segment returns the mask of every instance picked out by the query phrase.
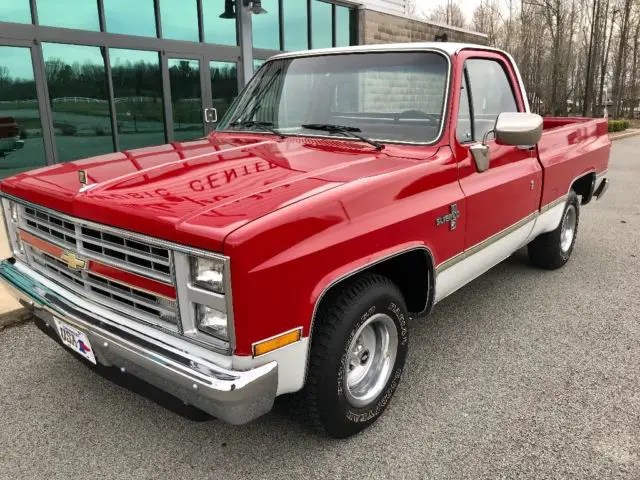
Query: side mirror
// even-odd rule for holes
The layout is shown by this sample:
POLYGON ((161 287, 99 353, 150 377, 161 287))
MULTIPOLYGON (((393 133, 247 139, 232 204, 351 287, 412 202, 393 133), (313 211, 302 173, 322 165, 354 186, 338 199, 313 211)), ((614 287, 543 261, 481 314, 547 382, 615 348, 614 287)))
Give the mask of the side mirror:
POLYGON ((495 139, 497 144, 517 146, 533 146, 537 144, 541 137, 543 129, 543 120, 541 116, 533 113, 515 112, 505 112, 498 115, 494 128, 495 139))

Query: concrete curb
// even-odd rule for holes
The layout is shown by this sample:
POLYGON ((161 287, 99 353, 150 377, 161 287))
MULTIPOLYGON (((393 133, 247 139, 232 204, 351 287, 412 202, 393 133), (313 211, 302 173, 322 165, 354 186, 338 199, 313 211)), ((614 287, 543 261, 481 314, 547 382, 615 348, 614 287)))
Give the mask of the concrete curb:
POLYGON ((613 141, 619 140, 631 137, 638 135, 640 135, 640 129, 633 129, 632 131, 626 132, 616 135, 610 135, 610 140, 613 141))
POLYGON ((1 314, 0 315, 0 332, 7 328, 19 325, 27 322, 32 319, 32 314, 24 308, 14 310, 1 314))

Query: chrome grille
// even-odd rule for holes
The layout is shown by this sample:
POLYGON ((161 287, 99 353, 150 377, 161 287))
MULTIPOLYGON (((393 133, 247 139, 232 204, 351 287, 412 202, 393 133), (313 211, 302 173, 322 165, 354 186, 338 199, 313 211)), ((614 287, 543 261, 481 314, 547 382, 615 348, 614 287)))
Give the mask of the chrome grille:
POLYGON ((124 269, 168 283, 172 283, 172 272, 171 255, 168 249, 156 246, 112 232, 107 228, 99 229, 74 221, 70 221, 64 218, 33 207, 21 206, 22 228, 44 239, 75 251, 84 256, 97 259, 124 269))
POLYGON ((124 312, 138 319, 157 325, 158 321, 172 328, 177 326, 178 314, 177 302, 95 274, 85 270, 72 270, 62 261, 27 244, 27 253, 32 267, 38 270, 43 274, 63 284, 76 292, 97 302, 124 312))

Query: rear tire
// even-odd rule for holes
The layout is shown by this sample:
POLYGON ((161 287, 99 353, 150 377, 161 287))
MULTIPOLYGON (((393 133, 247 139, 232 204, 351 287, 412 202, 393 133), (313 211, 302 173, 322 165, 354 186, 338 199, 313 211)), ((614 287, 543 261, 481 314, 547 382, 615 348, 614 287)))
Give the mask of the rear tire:
POLYGON ((317 426, 333 438, 346 438, 359 432, 373 423, 385 410, 399 383, 403 371, 408 349, 407 321, 409 317, 403 297, 397 286, 388 279, 379 275, 366 275, 350 284, 323 305, 319 312, 315 322, 306 389, 306 396, 309 413, 317 426))
POLYGON ((561 222, 555 230, 541 235, 532 241, 528 246, 528 252, 531 263, 535 266, 549 270, 557 269, 566 264, 572 253, 577 238, 580 212, 580 205, 577 194, 571 189, 568 197, 562 217, 561 222))

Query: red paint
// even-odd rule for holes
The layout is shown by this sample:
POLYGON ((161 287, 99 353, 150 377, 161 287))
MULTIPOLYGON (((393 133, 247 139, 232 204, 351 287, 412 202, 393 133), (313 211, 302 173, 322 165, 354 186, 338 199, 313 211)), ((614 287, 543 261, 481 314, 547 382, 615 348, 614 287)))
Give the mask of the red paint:
POLYGON ((57 246, 43 240, 23 230, 19 230, 18 233, 21 240, 52 256, 56 258, 60 258, 63 254, 65 250, 57 246))
POLYGON ((173 300, 177 297, 175 288, 171 285, 161 282, 129 272, 93 260, 89 260, 88 271, 127 285, 165 297, 173 300))
POLYGON ((357 141, 298 137, 281 138, 268 134, 214 133, 202 140, 127 151, 23 173, 2 182, 1 191, 74 216, 230 256, 237 354, 250 356, 252 343, 300 326, 307 337, 314 307, 322 291, 336 279, 376 260, 406 249, 423 246, 429 250, 436 266, 507 227, 567 193, 573 181, 586 172, 606 170, 610 146, 604 119, 547 118, 538 150, 524 151, 490 142, 492 165, 487 172, 477 173, 466 146, 458 144, 455 134, 459 99, 462 60, 471 56, 489 57, 504 63, 521 109, 525 107, 513 67, 501 53, 465 50, 452 57, 453 72, 443 136, 433 146, 389 145, 381 152, 357 141), (455 202, 460 213, 457 230, 435 225, 436 218, 446 214, 455 202), (101 185, 80 193, 77 170, 86 170, 91 181, 101 185))

